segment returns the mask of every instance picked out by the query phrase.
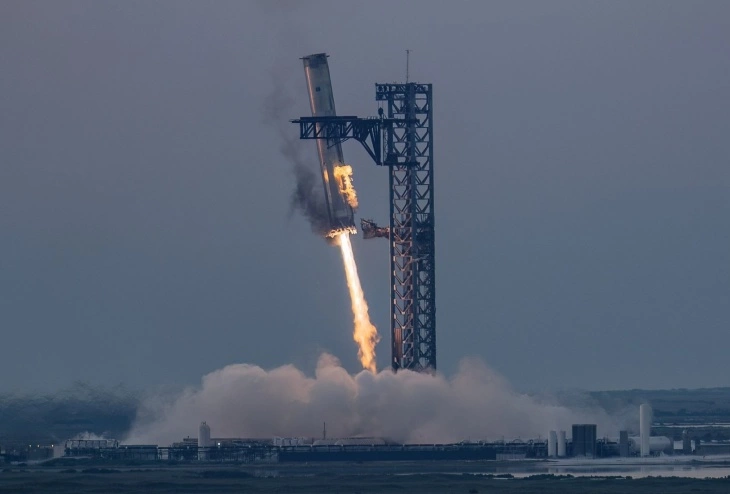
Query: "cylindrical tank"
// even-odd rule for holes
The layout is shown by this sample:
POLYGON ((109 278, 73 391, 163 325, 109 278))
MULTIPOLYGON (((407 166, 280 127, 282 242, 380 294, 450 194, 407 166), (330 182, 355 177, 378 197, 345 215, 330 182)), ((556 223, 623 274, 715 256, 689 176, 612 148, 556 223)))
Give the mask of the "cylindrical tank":
POLYGON ((650 442, 651 431, 652 411, 651 406, 647 404, 642 404, 640 407, 640 453, 642 457, 650 456, 651 451, 650 442))
POLYGON ((566 457, 566 431, 562 430, 558 432, 557 451, 557 457, 566 457))
POLYGON ((549 431, 548 440, 548 457, 557 457, 557 435, 556 431, 549 431))
POLYGON ((207 460, 209 451, 208 450, 212 445, 210 428, 204 420, 200 425, 199 429, 198 442, 198 458, 201 460, 207 460))
POLYGON ((683 446, 682 448, 683 454, 691 454, 692 452, 691 437, 688 430, 684 429, 682 437, 682 442, 683 446))
MULTIPOLYGON (((344 165, 343 156, 340 139, 316 139, 325 192, 325 198, 329 216, 331 234, 336 231, 347 231, 351 233, 355 233, 354 212, 343 195, 341 186, 335 173, 335 168, 344 165)), ((311 111, 313 117, 336 117, 336 113, 332 87, 326 54, 321 53, 307 56, 302 58, 304 66, 311 111)))
MULTIPOLYGON (((665 436, 651 436, 649 443, 649 453, 670 452, 673 450, 673 441, 669 438, 665 436)), ((640 452, 641 448, 641 437, 631 437, 628 439, 631 450, 640 452)))

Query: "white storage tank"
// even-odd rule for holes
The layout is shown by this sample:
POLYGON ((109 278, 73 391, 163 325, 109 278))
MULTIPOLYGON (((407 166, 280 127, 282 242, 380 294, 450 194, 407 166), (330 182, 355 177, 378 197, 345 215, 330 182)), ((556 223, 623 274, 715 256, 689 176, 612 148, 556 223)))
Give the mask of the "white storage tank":
POLYGON ((555 430, 549 431, 548 440, 548 457, 557 457, 557 434, 555 430))
POLYGON ((204 420, 200 425, 199 429, 198 442, 198 456, 199 460, 208 460, 208 450, 212 445, 210 428, 204 420))
MULTIPOLYGON (((673 442, 669 437, 663 436, 651 436, 649 439, 649 454, 645 456, 651 455, 652 453, 669 452, 673 451, 673 442)), ((640 452, 642 447, 642 437, 630 437, 628 440, 631 451, 640 452)))
POLYGON ((640 456, 645 457, 650 456, 651 452, 650 443, 651 430, 652 412, 651 406, 647 404, 642 404, 640 407, 640 456))
POLYGON ((566 457, 566 442, 567 444, 566 435, 566 431, 562 430, 558 432, 557 451, 557 457, 566 457))

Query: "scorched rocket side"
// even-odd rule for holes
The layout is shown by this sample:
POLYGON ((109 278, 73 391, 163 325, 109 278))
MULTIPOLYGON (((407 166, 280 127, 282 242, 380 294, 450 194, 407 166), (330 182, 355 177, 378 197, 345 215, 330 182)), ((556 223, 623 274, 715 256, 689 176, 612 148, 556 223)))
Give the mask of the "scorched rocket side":
MULTIPOLYGON (((329 218, 330 231, 326 234, 329 238, 343 232, 356 233, 353 204, 352 200, 348 201, 345 191, 348 187, 350 178, 349 173, 350 169, 344 163, 341 145, 337 139, 316 139, 325 193, 325 197, 329 218)), ((303 57, 303 61, 312 117, 336 117, 335 105, 326 54, 322 53, 303 57)))

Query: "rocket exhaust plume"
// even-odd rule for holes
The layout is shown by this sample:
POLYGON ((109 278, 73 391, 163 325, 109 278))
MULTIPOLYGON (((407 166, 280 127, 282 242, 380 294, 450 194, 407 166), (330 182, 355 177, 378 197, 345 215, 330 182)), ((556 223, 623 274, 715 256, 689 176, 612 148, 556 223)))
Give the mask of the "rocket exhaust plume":
MULTIPOLYGON (((376 329, 369 320, 368 309, 359 280, 349 235, 357 233, 354 221, 354 210, 358 205, 357 195, 352 182, 352 166, 344 164, 340 142, 335 140, 318 141, 317 149, 319 157, 321 178, 307 166, 297 139, 292 139, 280 124, 294 102, 281 83, 285 78, 282 74, 273 74, 273 90, 266 99, 264 106, 264 122, 275 127, 281 139, 280 151, 293 165, 296 185, 291 197, 291 210, 298 210, 309 222, 313 232, 326 238, 330 245, 340 245, 352 304, 355 327, 353 336, 359 347, 358 355, 364 368, 375 372, 375 346, 379 339, 376 329)), ((313 116, 336 116, 326 55, 318 54, 303 58, 311 108, 313 116)))
POLYGON ((360 282, 352 248, 348 233, 340 233, 337 238, 337 242, 340 247, 346 274, 347 283, 350 294, 354 323, 353 337, 359 347, 358 356, 363 367, 374 373, 376 371, 375 346, 380 339, 376 328, 371 322, 369 317, 368 308, 360 282))
MULTIPOLYGON (((329 221, 329 231, 324 235, 340 246, 349 290, 354 321, 353 337, 359 346, 358 355, 362 365, 366 369, 376 373, 375 346, 379 340, 377 330, 370 321, 367 305, 360 282, 349 235, 357 233, 354 220, 354 211, 358 206, 357 196, 352 180, 352 167, 344 163, 340 137, 318 123, 318 128, 325 138, 317 139, 317 147, 324 190, 324 195, 329 221)), ((336 111, 329 69, 326 54, 321 53, 303 57, 303 61, 312 117, 336 118, 336 111)))

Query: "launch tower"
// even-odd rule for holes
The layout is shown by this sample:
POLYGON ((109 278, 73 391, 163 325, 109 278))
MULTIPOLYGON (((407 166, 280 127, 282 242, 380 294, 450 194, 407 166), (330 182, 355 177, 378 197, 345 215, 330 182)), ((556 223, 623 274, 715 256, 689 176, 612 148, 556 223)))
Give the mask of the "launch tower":
POLYGON ((434 220, 432 128, 432 84, 406 83, 402 84, 376 84, 376 100, 384 104, 388 125, 384 126, 385 165, 389 168, 390 210, 389 214, 392 365, 394 369, 404 368, 419 371, 436 370, 436 358, 434 220))

